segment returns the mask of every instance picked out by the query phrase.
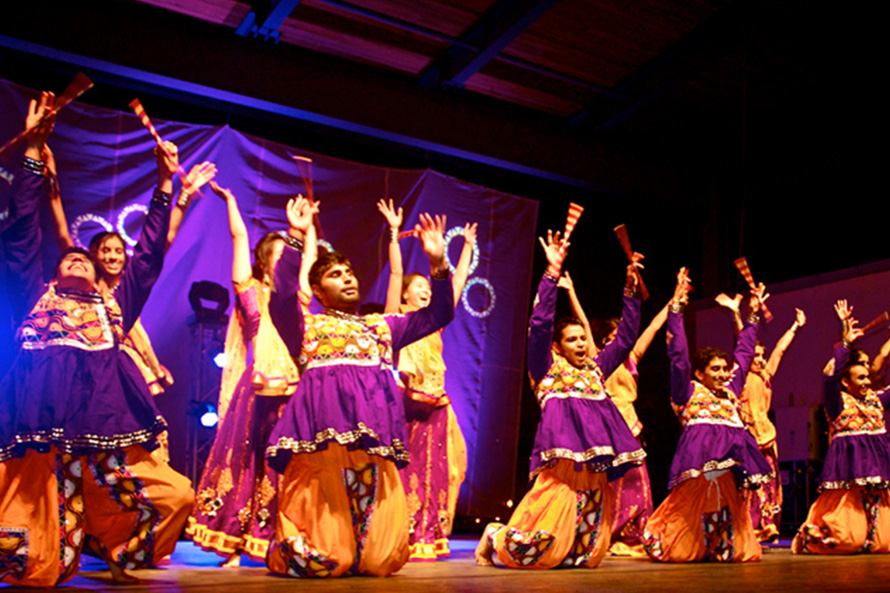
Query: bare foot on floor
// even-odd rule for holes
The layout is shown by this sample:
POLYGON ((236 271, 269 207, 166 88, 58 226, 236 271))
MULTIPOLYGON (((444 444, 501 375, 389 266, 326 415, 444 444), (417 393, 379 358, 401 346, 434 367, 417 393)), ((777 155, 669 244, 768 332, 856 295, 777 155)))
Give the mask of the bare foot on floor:
POLYGON ((109 567, 114 583, 119 584, 134 584, 139 582, 138 578, 130 574, 116 564, 109 562, 109 567))
POLYGON ((236 568, 240 567, 240 563, 241 553, 238 551, 236 551, 226 560, 219 565, 223 568, 236 568))
POLYGON ((494 566, 492 558, 494 550, 490 535, 498 526, 494 524, 489 524, 485 529, 475 550, 475 559, 478 565, 483 566, 494 566))

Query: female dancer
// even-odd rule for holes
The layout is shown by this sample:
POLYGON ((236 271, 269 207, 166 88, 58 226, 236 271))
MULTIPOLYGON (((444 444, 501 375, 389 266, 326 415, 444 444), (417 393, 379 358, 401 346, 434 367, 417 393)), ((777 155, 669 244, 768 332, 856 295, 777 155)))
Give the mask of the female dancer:
MULTIPOLYGON (((275 529, 278 481, 276 474, 267 468, 264 458, 264 447, 287 399, 296 389, 298 371, 269 316, 268 304, 273 285, 274 268, 285 244, 280 234, 271 232, 262 237, 254 249, 254 262, 251 266, 248 234, 233 193, 211 181, 211 189, 226 201, 233 244, 232 278, 237 299, 228 329, 225 348, 226 360, 218 403, 219 429, 199 483, 195 513, 190 519, 187 532, 197 544, 226 557, 225 567, 238 567, 242 553, 258 561, 264 560, 275 529), (252 356, 248 353, 247 344, 252 345, 252 356)), ((313 226, 307 243, 315 246, 313 226)))
MULTIPOLYGON (((398 364, 401 382, 405 390, 405 407, 408 430, 409 465, 399 471, 406 492, 410 516, 410 561, 434 560, 450 555, 447 537, 451 533, 458 494, 466 472, 466 451, 464 439, 445 389, 445 366, 443 358, 442 329, 401 349, 398 364)), ((385 313, 405 313, 418 310, 429 304, 431 293, 429 280, 421 274, 404 275, 398 239, 403 217, 402 207, 395 211, 391 198, 388 203, 381 199, 377 207, 389 223, 391 236, 389 252, 390 274, 385 313)), ((476 238, 476 223, 466 225, 464 232, 465 242, 452 281, 455 307, 459 301, 467 278, 476 238)))

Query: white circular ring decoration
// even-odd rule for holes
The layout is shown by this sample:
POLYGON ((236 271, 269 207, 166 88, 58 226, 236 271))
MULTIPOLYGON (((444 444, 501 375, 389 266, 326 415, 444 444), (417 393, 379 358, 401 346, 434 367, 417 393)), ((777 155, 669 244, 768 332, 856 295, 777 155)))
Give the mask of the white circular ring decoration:
POLYGON ((479 318, 484 318, 490 315, 496 304, 496 293, 494 288, 488 280, 480 277, 475 277, 468 280, 461 295, 461 301, 466 311, 473 316, 479 318), (473 286, 478 284, 488 291, 490 299, 488 306, 483 311, 478 311, 472 308, 469 303, 468 298, 469 291, 473 286))
POLYGON ((134 212, 140 212, 147 216, 148 214, 148 207, 140 204, 133 204, 124 208, 119 215, 117 219, 117 230, 126 243, 131 247, 135 247, 137 240, 133 239, 127 234, 124 223, 129 215, 134 212))
MULTIPOLYGON (((444 252, 446 262, 452 274, 456 273, 456 266, 453 265, 449 257, 449 247, 452 239, 459 235, 465 235, 464 228, 457 226, 448 230, 444 237, 444 252)), ((478 265, 479 259, 479 250, 478 243, 474 243, 473 248, 471 261, 467 275, 472 275, 478 265)))
POLYGON ((78 216, 70 225, 70 232, 76 246, 86 249, 87 247, 81 240, 79 232, 81 226, 89 222, 95 223, 102 227, 108 232, 113 232, 113 226, 107 221, 103 217, 89 213, 78 216))
POLYGON ((334 252, 335 250, 331 243, 323 239, 317 239, 317 244, 319 247, 323 247, 329 251, 330 252, 334 252))

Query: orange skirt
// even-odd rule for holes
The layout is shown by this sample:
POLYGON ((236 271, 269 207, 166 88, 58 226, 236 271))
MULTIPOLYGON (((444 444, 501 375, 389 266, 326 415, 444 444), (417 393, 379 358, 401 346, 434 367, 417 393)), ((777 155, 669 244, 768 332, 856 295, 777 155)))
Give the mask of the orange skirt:
POLYGON ((359 451, 351 451, 336 443, 329 443, 327 450, 293 455, 279 483, 279 507, 275 538, 267 557, 268 568, 273 572, 294 577, 336 577, 348 573, 375 576, 386 576, 400 569, 409 557, 407 502, 396 465, 391 461, 359 451))
POLYGON ((122 567, 132 569, 150 565, 172 552, 193 505, 194 495, 188 479, 172 470, 167 464, 158 462, 140 445, 126 449, 76 458, 56 452, 42 453, 30 450, 22 457, 0 463, 0 580, 19 586, 53 586, 71 579, 77 570, 84 539, 87 535, 95 537, 106 556, 122 567))
POLYGON ((607 552, 611 537, 613 494, 604 472, 576 471, 574 461, 561 459, 538 475, 531 489, 518 505, 508 523, 490 534, 493 547, 500 562, 509 568, 548 569, 562 565, 589 568, 595 568, 607 552))
POLYGON ((749 512, 737 487, 732 473, 727 472, 712 480, 702 476, 686 480, 672 489, 670 493, 649 519, 645 531, 645 548, 652 560, 677 563, 698 561, 743 562, 759 561, 763 553, 753 527, 749 512))
POLYGON ((855 486, 849 490, 824 490, 810 508, 806 521, 799 530, 792 543, 792 553, 839 554, 848 554, 864 552, 877 553, 890 553, 890 495, 887 490, 876 490, 855 486))

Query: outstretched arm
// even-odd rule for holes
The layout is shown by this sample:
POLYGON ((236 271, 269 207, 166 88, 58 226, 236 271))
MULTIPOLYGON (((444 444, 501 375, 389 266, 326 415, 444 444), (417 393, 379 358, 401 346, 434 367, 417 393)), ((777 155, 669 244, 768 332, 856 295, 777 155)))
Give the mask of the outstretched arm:
POLYGON ((548 266, 539 284, 537 295, 529 325, 529 335, 527 343, 527 364, 531 380, 536 383, 544 377, 552 364, 552 352, 551 348, 558 279, 561 273, 561 268, 569 243, 559 237, 559 231, 555 234, 548 230, 546 243, 542 237, 539 240, 545 251, 548 266))
POLYGON ((746 380, 748 371, 753 360, 760 316, 759 314, 763 303, 769 296, 765 291, 765 285, 761 283, 751 290, 751 296, 748 307, 748 315, 742 330, 739 335, 733 353, 733 357, 739 367, 739 371, 734 375, 728 386, 733 393, 740 394, 746 380))
POLYGON ((642 266, 639 262, 644 257, 640 254, 634 252, 631 263, 627 267, 627 271, 623 310, 621 319, 618 326, 615 339, 596 355, 596 362, 605 377, 610 376, 630 355, 639 333, 640 311, 641 304, 637 289, 639 278, 639 270, 642 266))
POLYGON ((841 413, 843 406, 841 392, 841 385, 842 372, 849 360, 850 350, 854 342, 863 335, 863 331, 856 327, 857 322, 851 315, 852 308, 847 309, 845 300, 837 302, 835 308, 838 313, 845 313, 841 321, 845 324, 842 342, 836 347, 832 358, 826 368, 823 375, 823 391, 825 410, 830 419, 834 419, 841 413))
POLYGON ((589 321, 577 296, 572 279, 567 271, 559 278, 557 284, 558 288, 562 288, 567 291, 573 314, 582 324, 589 347, 590 357, 594 356, 598 350, 597 348, 589 321))
POLYGON ((250 259, 250 250, 248 233, 235 197, 229 189, 220 187, 216 182, 210 181, 212 191, 226 202, 230 229, 233 245, 232 279, 234 283, 248 282, 252 274, 250 259))
POLYGON ((870 372, 875 375, 881 371, 886 361, 888 356, 890 356, 890 339, 887 339, 881 347, 878 353, 871 363, 870 372))
POLYGON ((733 320, 734 335, 738 336, 742 330, 744 325, 740 311, 740 306, 742 298, 742 294, 738 294, 733 298, 729 298, 725 293, 721 293, 714 298, 718 304, 730 310, 733 320))
MULTIPOLYGON (((299 285, 303 305, 307 307, 311 301, 312 293, 309 281, 309 272, 312 266, 318 258, 318 252, 317 229, 314 223, 307 228, 304 240, 303 253, 299 275, 299 285)), ((317 214, 319 210, 319 202, 316 202, 310 207, 313 214, 317 214)))
POLYGON ((668 344, 667 352, 671 363, 670 376, 671 399, 676 406, 685 406, 693 390, 691 382, 692 375, 688 352, 688 345, 683 320, 683 311, 688 299, 688 293, 691 289, 686 267, 679 270, 674 294, 670 302, 667 322, 668 344))
POLYGON ((46 163, 45 174, 46 185, 53 225, 52 229, 55 235, 60 252, 74 246, 73 241, 70 235, 66 217, 61 199, 60 188, 58 181, 57 169, 53 153, 48 145, 44 145, 42 152, 42 160, 46 163))
POLYGON ((452 280, 455 307, 462 293, 468 277, 474 248, 476 241, 476 237, 477 223, 468 223, 464 228, 464 237, 465 241, 452 280))
POLYGON ((171 213, 166 248, 169 249, 177 234, 184 218, 192 196, 205 184, 213 179, 217 171, 215 164, 208 162, 204 162, 192 167, 181 189, 176 204, 171 213))
POLYGON ((377 204, 378 209, 385 218, 389 226, 390 238, 388 253, 389 254, 390 272, 384 313, 399 313, 400 307, 404 272, 399 242, 399 230, 403 221, 403 210, 400 206, 397 211, 391 198, 387 204, 382 198, 377 204))
POLYGON ((783 335, 777 343, 770 356, 767 362, 766 371, 769 377, 774 377, 784 354, 787 349, 793 341, 799 328, 804 326, 806 322, 806 317, 803 311, 799 309, 795 309, 796 313, 796 320, 789 329, 783 335))

